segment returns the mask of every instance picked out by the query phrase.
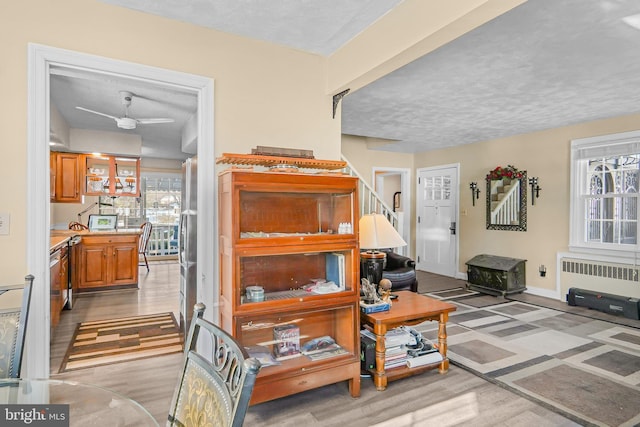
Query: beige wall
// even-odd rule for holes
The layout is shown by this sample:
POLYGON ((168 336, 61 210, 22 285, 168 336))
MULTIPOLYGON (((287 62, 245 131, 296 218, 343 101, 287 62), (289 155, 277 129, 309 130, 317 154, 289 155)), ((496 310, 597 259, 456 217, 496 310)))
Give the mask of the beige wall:
POLYGON ((0 69, 0 93, 4 94, 1 110, 0 143, 5 161, 0 171, 1 211, 11 214, 10 236, 0 236, 0 283, 20 283, 26 273, 26 239, 27 93, 27 47, 30 42, 209 77, 215 80, 215 133, 216 155, 226 152, 247 153, 257 145, 271 145, 284 147, 313 149, 317 158, 338 159, 340 154, 340 120, 331 118, 332 97, 326 93, 325 59, 319 56, 230 35, 105 4, 92 0, 25 0, 20 2, 2 2, 0 9, 0 36, 3 65, 0 69))
POLYGON ((465 262, 474 256, 483 253, 527 259, 527 286, 549 290, 555 290, 556 264, 556 253, 568 251, 570 194, 570 143, 572 139, 636 130, 640 127, 640 114, 593 122, 441 150, 415 154, 415 168, 429 167, 443 164, 460 163, 460 211, 468 214, 460 216, 460 243, 459 272, 466 272, 465 262), (540 196, 532 207, 529 188, 527 210, 527 232, 487 230, 485 209, 486 191, 485 175, 493 168, 510 164, 527 172, 529 177, 537 176, 542 189, 540 196), (472 206, 469 184, 475 180, 482 192, 476 206, 472 206), (539 277, 538 268, 543 263, 547 268, 546 277, 539 277))

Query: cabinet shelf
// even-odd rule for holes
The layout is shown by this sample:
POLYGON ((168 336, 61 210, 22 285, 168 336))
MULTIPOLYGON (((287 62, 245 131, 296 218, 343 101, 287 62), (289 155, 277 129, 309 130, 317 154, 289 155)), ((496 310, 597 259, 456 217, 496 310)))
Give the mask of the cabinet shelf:
POLYGON ((274 356, 279 355, 275 327, 285 325, 296 331, 295 348, 315 338, 330 336, 344 353, 316 361, 304 355, 281 361, 276 365, 263 367, 256 381, 251 403, 258 403, 341 381, 348 381, 352 396, 358 397, 360 390, 359 329, 359 265, 356 215, 358 211, 357 179, 347 176, 300 174, 287 174, 233 169, 221 172, 219 181, 220 275, 220 324, 246 347, 258 346, 274 356))

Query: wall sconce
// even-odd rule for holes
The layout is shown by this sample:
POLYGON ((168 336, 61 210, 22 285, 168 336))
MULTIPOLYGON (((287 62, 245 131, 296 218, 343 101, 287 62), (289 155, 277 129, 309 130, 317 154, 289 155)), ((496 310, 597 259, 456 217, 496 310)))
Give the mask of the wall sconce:
POLYGON ((471 182, 469 187, 470 187, 472 195, 472 203, 474 207, 475 205, 475 200, 479 198, 480 189, 478 188, 477 187, 477 182, 471 182))
POLYGON ((546 275, 546 267, 544 265, 540 265, 539 270, 540 275, 541 277, 545 277, 546 275))
POLYGON ((536 204, 535 203, 535 198, 536 200, 539 196, 539 192, 541 191, 541 188, 538 184, 538 178, 536 177, 533 177, 529 178, 529 184, 531 187, 531 192, 532 196, 531 197, 532 205, 536 204))

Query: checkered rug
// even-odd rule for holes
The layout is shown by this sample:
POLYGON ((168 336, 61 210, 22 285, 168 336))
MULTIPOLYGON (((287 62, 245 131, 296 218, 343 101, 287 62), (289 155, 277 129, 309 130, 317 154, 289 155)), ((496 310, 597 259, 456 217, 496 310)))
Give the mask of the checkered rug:
MULTIPOLYGON (((427 292, 425 295, 453 303, 459 308, 450 315, 447 326, 448 338, 448 355, 452 363, 471 371, 488 380, 508 388, 560 413, 582 425, 609 426, 640 426, 640 320, 637 328, 626 326, 504 298, 481 294, 464 288, 427 292)), ((425 337, 437 341, 437 322, 426 322, 416 327, 425 337)))
POLYGON ((66 354, 59 372, 63 372, 128 361, 150 357, 174 353, 182 351, 183 339, 173 313, 166 313, 154 314, 79 323, 75 332, 74 337, 66 354))

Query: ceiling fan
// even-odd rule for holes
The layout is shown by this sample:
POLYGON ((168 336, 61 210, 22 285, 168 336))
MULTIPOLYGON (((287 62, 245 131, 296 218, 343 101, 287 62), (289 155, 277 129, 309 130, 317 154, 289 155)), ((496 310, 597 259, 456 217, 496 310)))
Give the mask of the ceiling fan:
POLYGON ((116 121, 118 127, 124 129, 135 129, 138 124, 149 124, 170 123, 174 122, 174 119, 168 118, 153 118, 137 119, 128 116, 128 108, 131 104, 133 93, 126 91, 120 91, 121 101, 125 109, 124 117, 119 117, 77 106, 76 109, 110 118, 116 121))

